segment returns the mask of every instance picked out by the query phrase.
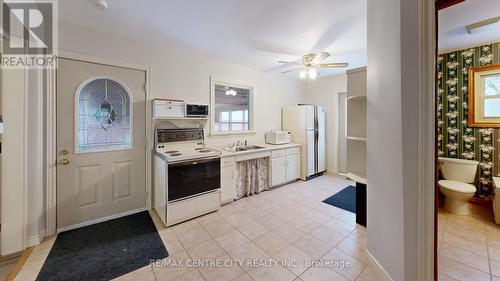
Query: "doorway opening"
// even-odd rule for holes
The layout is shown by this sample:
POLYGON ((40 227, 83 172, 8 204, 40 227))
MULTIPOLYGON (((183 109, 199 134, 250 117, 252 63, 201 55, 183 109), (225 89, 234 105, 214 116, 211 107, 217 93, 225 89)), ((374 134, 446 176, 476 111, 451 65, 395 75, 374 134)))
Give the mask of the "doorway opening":
POLYGON ((487 0, 436 1, 437 36, 436 67, 436 128, 435 223, 436 228, 435 239, 436 280, 490 280, 500 280, 500 224, 500 213, 494 213, 495 197, 495 189, 500 186, 499 143, 500 132, 493 119, 500 117, 500 29, 494 20, 500 15, 500 2, 487 0), (490 121, 482 124, 473 121, 474 117, 490 121), (496 64, 499 71, 492 71, 496 64), (486 68, 487 72, 480 72, 486 68))

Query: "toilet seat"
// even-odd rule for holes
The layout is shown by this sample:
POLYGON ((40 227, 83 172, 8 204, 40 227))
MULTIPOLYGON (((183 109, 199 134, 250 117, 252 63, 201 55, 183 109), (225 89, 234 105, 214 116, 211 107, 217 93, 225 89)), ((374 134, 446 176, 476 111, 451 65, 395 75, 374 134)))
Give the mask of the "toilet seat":
POLYGON ((441 180, 437 182, 441 187, 449 190, 454 192, 463 193, 474 193, 476 192, 476 188, 474 185, 457 181, 449 180, 441 180))

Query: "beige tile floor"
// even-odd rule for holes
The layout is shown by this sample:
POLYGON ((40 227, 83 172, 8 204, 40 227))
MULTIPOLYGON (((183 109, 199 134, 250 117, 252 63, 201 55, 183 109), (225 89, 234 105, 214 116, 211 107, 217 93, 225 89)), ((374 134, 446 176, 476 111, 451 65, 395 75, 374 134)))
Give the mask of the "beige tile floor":
MULTIPOLYGON (((355 224, 354 214, 326 204, 321 201, 341 190, 351 182, 337 176, 327 175, 305 182, 300 181, 225 205, 218 211, 169 228, 163 226, 154 212, 150 212, 170 256, 156 265, 147 266, 116 279, 117 280, 153 280, 157 281, 176 280, 222 281, 227 280, 269 281, 288 280, 304 281, 323 280, 327 281, 342 280, 374 281, 382 280, 369 262, 365 253, 366 243, 366 229, 355 224), (194 265, 193 261, 207 261, 227 266, 212 266, 205 264, 194 265), (256 263, 248 263, 244 261, 257 261, 256 263), (233 261, 243 261, 240 265, 233 261)), ((35 248, 16 280, 34 280, 54 242, 54 236, 35 248)))
POLYGON ((0 262, 0 280, 5 280, 10 272, 12 268, 16 263, 17 262, 17 258, 13 258, 2 262, 0 262))
POLYGON ((446 281, 461 280, 468 281, 475 280, 479 281, 486 280, 500 281, 500 226, 495 224, 492 210, 484 208, 478 206, 470 205, 472 212, 470 216, 460 216, 451 214, 440 208, 438 214, 438 263, 439 281, 446 281))

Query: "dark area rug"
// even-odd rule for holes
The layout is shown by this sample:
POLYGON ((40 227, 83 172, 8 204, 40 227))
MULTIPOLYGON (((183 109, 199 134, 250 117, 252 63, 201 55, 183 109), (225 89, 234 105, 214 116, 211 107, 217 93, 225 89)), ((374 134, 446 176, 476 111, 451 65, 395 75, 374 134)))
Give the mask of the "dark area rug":
POLYGON ((148 212, 142 212, 135 214, 65 232, 59 234, 36 280, 40 281, 51 280, 109 280, 136 270, 150 264, 150 260, 163 259, 169 255, 148 212))
POLYGON ((331 205, 351 212, 354 213, 356 212, 356 187, 351 185, 350 185, 339 192, 328 198, 322 201, 323 202, 331 205))

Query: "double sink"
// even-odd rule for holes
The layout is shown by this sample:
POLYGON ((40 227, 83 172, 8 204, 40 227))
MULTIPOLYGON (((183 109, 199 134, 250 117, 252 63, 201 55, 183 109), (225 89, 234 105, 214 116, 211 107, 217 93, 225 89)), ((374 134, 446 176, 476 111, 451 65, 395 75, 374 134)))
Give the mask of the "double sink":
POLYGON ((241 152, 245 151, 254 150, 263 149, 264 147, 252 145, 248 145, 246 146, 233 146, 225 149, 226 151, 237 152, 241 152))

